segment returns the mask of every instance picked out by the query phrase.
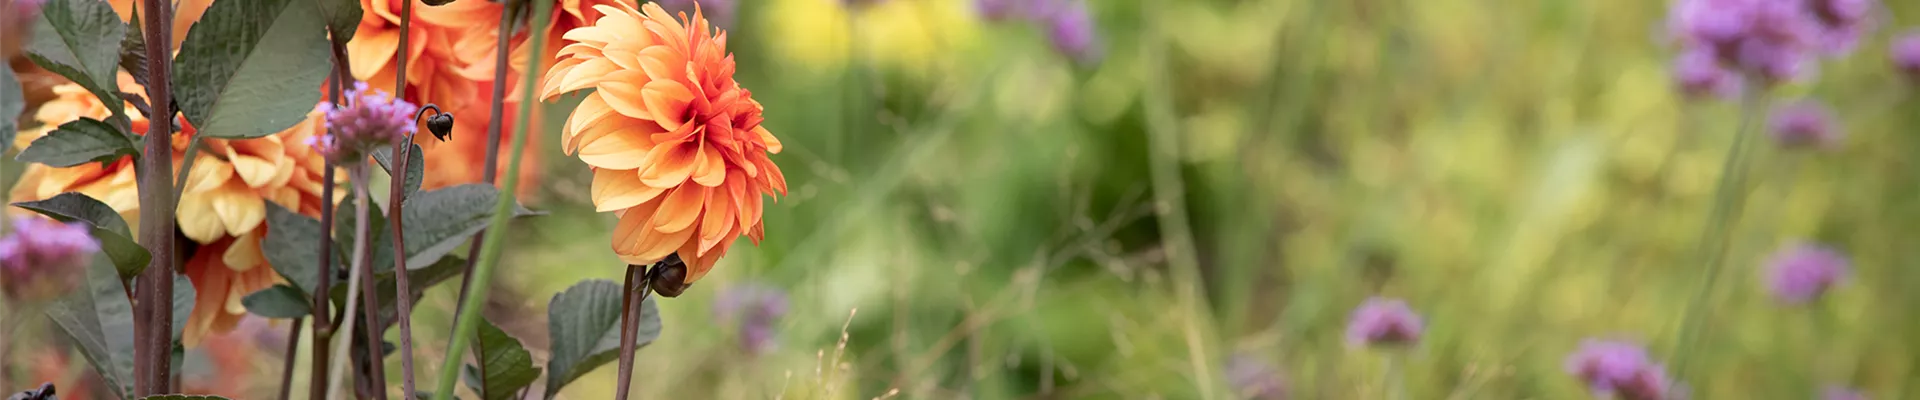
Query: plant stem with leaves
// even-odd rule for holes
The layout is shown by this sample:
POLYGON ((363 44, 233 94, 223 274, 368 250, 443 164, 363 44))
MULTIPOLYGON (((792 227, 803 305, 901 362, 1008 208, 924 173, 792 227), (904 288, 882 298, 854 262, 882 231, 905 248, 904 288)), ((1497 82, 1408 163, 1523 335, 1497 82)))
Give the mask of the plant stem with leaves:
POLYGON ((388 223, 391 228, 394 264, 396 319, 399 331, 399 355, 402 367, 402 393, 408 396, 415 392, 412 333, 410 320, 412 296, 407 269, 407 260, 404 242, 402 205, 405 197, 408 166, 413 134, 396 136, 392 143, 392 154, 388 217, 388 223))
MULTIPOLYGON (((325 165, 322 189, 322 198, 326 205, 322 207, 320 220, 321 228, 317 277, 313 293, 311 313, 314 317, 314 322, 310 352, 312 356, 310 374, 319 374, 329 370, 330 353, 329 348, 333 334, 333 315, 330 311, 331 302, 328 296, 334 273, 332 252, 333 212, 332 200, 335 188, 337 165, 328 160, 325 165)), ((334 66, 334 73, 330 81, 329 102, 335 107, 343 107, 342 96, 346 82, 352 78, 346 67, 347 63, 343 43, 335 37, 331 42, 334 66)), ((325 379, 310 379, 309 399, 328 399, 329 382, 325 379)), ((329 134, 333 134, 331 126, 329 134)))
MULTIPOLYGON (((492 270, 498 262, 503 235, 489 235, 481 243, 478 260, 468 278, 474 283, 468 296, 461 300, 457 310, 456 323, 448 349, 459 349, 469 345, 478 327, 479 311, 486 298, 492 270)), ((515 199, 511 194, 516 192, 519 182, 518 172, 521 165, 525 143, 529 134, 530 117, 516 120, 516 134, 512 141, 508 170, 488 226, 503 228, 509 225, 515 199)), ((519 116, 531 114, 536 89, 534 84, 540 75, 540 60, 545 40, 529 40, 528 64, 521 80, 523 97, 520 104, 519 116)), ((437 388, 432 394, 435 400, 450 400, 461 369, 462 352, 448 350, 441 367, 437 388)), ((533 4, 534 11, 529 22, 532 32, 541 32, 545 30, 554 3, 549 1, 538 1, 533 4)))
MULTIPOLYGON (((489 184, 496 184, 499 149, 502 135, 505 89, 511 51, 511 38, 518 16, 523 13, 526 2, 509 2, 509 6, 502 10, 497 36, 494 80, 491 86, 491 100, 487 130, 487 150, 483 167, 484 181, 489 184)), ((470 292, 473 281, 473 271, 487 232, 483 229, 475 234, 469 246, 467 261, 463 268, 457 303, 464 303, 470 292)), ((477 340, 470 350, 477 361, 481 357, 483 350, 477 340)), ((486 362, 477 362, 476 371, 479 376, 487 376, 486 362)), ((480 389, 483 398, 487 396, 485 384, 480 389)), ((450 347, 448 353, 459 351, 450 347)))
POLYGON ((151 261, 138 277, 137 299, 134 303, 135 325, 135 393, 142 396, 169 392, 172 342, 172 298, 175 268, 175 199, 172 195, 172 176, 171 120, 174 113, 170 84, 173 14, 172 3, 161 0, 143 0, 143 23, 148 77, 147 98, 152 100, 153 120, 146 134, 145 148, 137 169, 139 202, 141 210, 140 241, 151 253, 151 261))

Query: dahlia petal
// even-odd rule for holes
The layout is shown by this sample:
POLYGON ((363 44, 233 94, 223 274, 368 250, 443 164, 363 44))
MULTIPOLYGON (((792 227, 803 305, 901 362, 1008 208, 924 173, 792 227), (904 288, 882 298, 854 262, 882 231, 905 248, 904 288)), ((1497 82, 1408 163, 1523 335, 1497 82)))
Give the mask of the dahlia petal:
POLYGON ((585 97, 568 119, 563 134, 563 151, 571 156, 578 148, 581 133, 599 125, 606 118, 615 112, 602 100, 599 91, 585 97))
MULTIPOLYGON (((234 239, 233 243, 222 253, 222 261, 228 269, 235 271, 247 271, 266 262, 260 246, 260 232, 257 230, 249 232, 234 239)), ((243 296, 251 293, 242 293, 243 296)))
POLYGON ((649 76, 659 79, 682 81, 686 79, 685 69, 688 64, 688 59, 668 46, 660 45, 643 48, 639 53, 639 60, 640 68, 649 76))
POLYGON ((255 188, 263 187, 274 179, 278 172, 275 164, 259 157, 238 154, 231 149, 227 151, 229 161, 233 166, 234 171, 247 186, 255 188))
POLYGON ((709 187, 719 186, 726 179, 726 169, 722 158, 717 149, 709 145, 698 145, 699 150, 694 161, 695 168, 691 176, 692 180, 701 185, 709 187))
POLYGON ((687 180, 693 170, 693 158, 697 152, 695 148, 698 144, 688 143, 654 146, 647 155, 640 176, 643 182, 650 186, 669 187, 677 186, 687 180))
POLYGON ((398 29, 379 29, 369 31, 365 30, 358 32, 347 47, 351 73, 356 77, 368 77, 374 75, 387 66, 392 61, 399 47, 398 29))
POLYGON ((757 134, 759 138, 767 147, 767 152, 777 154, 781 152, 783 148, 782 143, 767 130, 763 127, 756 127, 753 131, 757 134))
POLYGON ((295 161, 289 157, 278 157, 274 159, 275 174, 269 182, 264 186, 271 187, 284 187, 290 180, 298 168, 295 161))
POLYGON ((197 346, 203 337, 210 333, 219 310, 225 304, 228 291, 224 289, 233 273, 215 265, 217 244, 196 253, 184 268, 196 291, 195 302, 187 326, 183 328, 182 345, 191 348, 197 346))
POLYGON ((707 197, 704 209, 705 213, 700 220, 699 247, 695 254, 703 256, 718 243, 723 240, 731 238, 733 233, 731 228, 734 226, 733 209, 734 198, 717 189, 713 189, 707 197))
POLYGON ((787 194, 787 185, 783 174, 777 165, 767 158, 763 156, 754 159, 755 163, 759 164, 759 167, 768 172, 767 177, 762 179, 766 186, 763 190, 767 190, 770 193, 776 192, 781 195, 787 194))
POLYGON ((687 230, 701 217, 703 205, 710 189, 705 187, 682 185, 666 194, 659 208, 652 219, 654 229, 663 233, 687 230))
POLYGON ((690 90, 679 82, 666 80, 654 80, 646 84, 639 97, 634 98, 643 101, 646 112, 663 127, 672 130, 676 130, 686 123, 685 116, 694 95, 690 90))
POLYGON ((611 42, 601 49, 603 58, 618 66, 620 69, 630 71, 642 69, 642 51, 649 47, 645 44, 635 43, 627 41, 611 42))
POLYGON ((209 192, 209 199, 215 213, 226 228, 228 233, 238 234, 250 231, 257 227, 264 221, 265 213, 264 200, 258 196, 242 188, 230 184, 225 187, 209 192))
POLYGON ((634 71, 615 71, 595 85, 601 98, 613 109, 623 115, 638 119, 655 120, 657 114, 652 114, 643 99, 647 92, 642 85, 650 85, 655 82, 647 82, 642 74, 634 71))
POLYGON ((220 218, 215 211, 211 199, 211 191, 183 192, 177 207, 176 212, 177 226, 187 237, 199 243, 204 244, 210 243, 224 236, 226 232, 220 218))
POLYGON ((183 190, 187 192, 198 192, 212 190, 226 183, 233 173, 233 168, 227 162, 210 157, 200 157, 190 172, 185 186, 183 190))
POLYGON ((608 75, 618 70, 618 66, 604 58, 594 58, 581 61, 564 70, 558 69, 553 70, 562 78, 557 80, 550 80, 542 92, 543 97, 550 98, 563 94, 592 87, 601 84, 608 75))
POLYGON ((632 264, 649 264, 665 258, 686 242, 694 231, 689 229, 672 232, 662 232, 644 227, 652 213, 641 213, 630 210, 622 219, 622 226, 628 225, 628 219, 638 219, 634 223, 636 227, 629 235, 624 237, 616 235, 616 252, 623 260, 632 264))
MULTIPOLYGON (((618 130, 599 135, 590 142, 583 142, 578 154, 582 161, 594 167, 622 170, 633 170, 641 167, 646 158, 649 149, 655 146, 647 139, 648 135, 640 131, 644 128, 631 124, 618 130)), ((641 124, 652 125, 642 121, 641 124)))
POLYGON ((270 201, 290 210, 299 210, 302 204, 300 192, 296 188, 282 186, 265 189, 266 192, 262 194, 268 202, 270 201))
POLYGON ((761 194, 747 186, 751 183, 742 177, 738 170, 730 172, 725 188, 728 192, 728 196, 733 199, 732 205, 736 208, 732 214, 737 218, 737 225, 743 230, 759 220, 761 211, 761 194))
POLYGON ((594 171, 591 193, 591 198, 596 207, 596 213, 630 208, 655 199, 666 192, 667 188, 649 186, 642 183, 636 170, 615 170, 602 168, 594 171))

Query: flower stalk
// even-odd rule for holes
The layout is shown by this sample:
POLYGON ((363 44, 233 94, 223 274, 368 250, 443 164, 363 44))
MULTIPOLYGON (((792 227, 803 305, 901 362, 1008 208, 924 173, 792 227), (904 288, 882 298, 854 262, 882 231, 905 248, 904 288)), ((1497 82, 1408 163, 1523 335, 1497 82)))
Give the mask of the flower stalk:
MULTIPOLYGON (((369 240, 369 210, 368 191, 366 181, 367 173, 365 164, 348 165, 349 179, 354 191, 355 211, 355 230, 356 234, 352 248, 352 265, 349 269, 348 289, 343 321, 340 332, 354 332, 356 321, 355 317, 359 304, 357 296, 362 292, 362 282, 369 280, 367 263, 370 256, 367 248, 369 240)), ((338 399, 346 362, 334 364, 328 374, 328 399, 338 399)), ((348 360, 352 337, 349 333, 343 340, 350 342, 340 344, 333 348, 333 358, 348 360)), ((379 343, 377 336, 373 336, 368 346, 376 351, 372 369, 378 369, 377 347, 379 343)), ((370 326, 376 322, 371 316, 377 313, 368 311, 366 321, 370 326)), ((383 381, 383 374, 375 373, 370 375, 373 379, 383 381)), ((384 391, 380 391, 378 398, 384 398, 384 391)), ((384 382, 380 382, 379 387, 384 387, 384 382)), ((370 311, 373 305, 369 304, 370 311)))
MULTIPOLYGON (((487 147, 483 168, 484 181, 489 184, 496 184, 499 149, 502 136, 505 91, 511 51, 511 35, 526 2, 511 2, 502 12, 498 27, 493 81, 491 87, 491 100, 486 139, 487 147)), ((473 270, 479 258, 479 253, 487 232, 483 229, 474 235, 470 243, 467 261, 462 270, 462 277, 457 301, 462 304, 469 295, 473 280, 473 270)), ((477 360, 484 353, 477 342, 470 350, 477 360)), ((486 376, 485 362, 476 363, 476 369, 479 375, 486 376)), ((481 389, 483 397, 487 394, 483 385, 481 389)), ((450 348, 448 353, 454 353, 454 349, 450 348)))
MULTIPOLYGON (((388 222, 391 228, 396 294, 397 325, 400 332, 399 345, 403 382, 403 394, 415 393, 412 333, 410 320, 412 296, 407 268, 407 258, 404 244, 403 215, 407 175, 414 133, 395 135, 392 141, 389 197, 388 222)), ((429 104, 419 109, 414 118, 415 124, 430 109, 438 115, 446 115, 435 105, 429 104)))
POLYGON ((173 281, 177 259, 175 245, 175 198, 172 194, 171 120, 174 113, 170 89, 173 12, 172 3, 161 0, 143 0, 143 29, 148 77, 147 94, 154 114, 146 136, 145 148, 139 162, 137 185, 141 210, 139 240, 152 254, 151 262, 137 277, 137 298, 134 302, 135 335, 134 364, 135 393, 140 396, 170 392, 170 384, 173 281))
MULTIPOLYGON (((1686 380, 1691 353, 1698 340, 1711 293, 1715 287, 1730 243, 1733 219, 1744 204, 1741 198, 1747 185, 1746 178, 1750 156, 1747 143, 1753 121, 1760 117, 1765 91, 1750 87, 1744 96, 1740 120, 1722 168, 1709 218, 1703 228, 1697 251, 1699 257, 1705 261, 1700 285, 1690 301, 1678 333, 1679 343, 1674 353, 1673 370, 1677 382, 1686 380)), ((1749 79, 1749 85, 1755 80, 1749 79)))
MULTIPOLYGON (((314 323, 310 347, 312 356, 310 374, 317 374, 330 370, 329 366, 334 325, 333 315, 330 311, 331 302, 328 296, 334 273, 332 251, 333 213, 335 209, 332 203, 335 188, 337 165, 330 160, 326 160, 322 189, 322 198, 326 205, 321 207, 321 230, 316 284, 312 296, 314 323)), ((334 37, 330 44, 334 63, 328 100, 335 107, 344 106, 343 97, 347 81, 351 80, 343 42, 334 37)), ((327 399, 331 385, 327 379, 311 379, 309 399, 327 399)), ((329 125, 329 135, 336 135, 338 130, 329 125)))
MULTIPOLYGON (((643 308, 642 304, 650 292, 650 268, 644 265, 628 265, 623 284, 623 292, 621 330, 616 395, 616 400, 628 400, 631 382, 638 327, 643 308)), ((657 264, 653 269, 665 268, 666 261, 657 264)))
MULTIPOLYGON (((449 349, 459 349, 468 346, 478 327, 479 310, 486 298, 492 271, 498 262, 503 235, 489 235, 482 242, 476 263, 467 278, 473 283, 457 308, 456 325, 450 340, 449 349)), ((511 194, 516 192, 525 143, 529 134, 530 118, 519 118, 516 123, 516 134, 512 141, 508 169, 488 226, 499 228, 509 225, 515 200, 511 194)), ((538 55, 543 54, 544 40, 530 40, 528 64, 521 81, 523 94, 519 112, 522 116, 530 114, 536 101, 533 97, 536 92, 535 83, 539 76, 541 63, 538 55)), ((451 400, 464 355, 458 351, 448 351, 439 370, 440 375, 432 395, 435 400, 451 400)), ((531 32, 540 32, 546 29, 554 2, 540 1, 534 3, 532 16, 529 22, 531 32)))

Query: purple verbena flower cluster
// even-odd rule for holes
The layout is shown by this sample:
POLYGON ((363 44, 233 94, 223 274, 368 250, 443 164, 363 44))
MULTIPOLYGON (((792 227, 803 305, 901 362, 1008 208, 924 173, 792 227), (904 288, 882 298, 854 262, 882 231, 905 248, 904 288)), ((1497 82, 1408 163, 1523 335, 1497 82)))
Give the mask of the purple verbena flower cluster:
POLYGON ((343 108, 324 103, 319 106, 325 114, 329 133, 312 137, 310 144, 333 162, 346 162, 364 156, 366 149, 387 145, 397 138, 414 134, 418 129, 414 119, 419 107, 402 99, 395 99, 383 90, 372 89, 364 82, 356 82, 353 89, 345 93, 347 106, 343 108))
POLYGON ((1029 21, 1042 27, 1050 41, 1057 51, 1083 63, 1090 63, 1099 59, 1102 52, 1099 36, 1091 13, 1084 0, 975 0, 976 9, 983 18, 992 21, 1021 20, 1029 21))
POLYGON ((1769 288, 1776 298, 1788 304, 1803 304, 1813 301, 1837 284, 1848 274, 1849 262, 1846 257, 1834 250, 1812 243, 1800 243, 1787 246, 1774 254, 1767 262, 1769 288))
POLYGON ((1875 25, 1870 12, 1879 6, 1872 0, 1678 0, 1671 12, 1669 23, 1670 34, 1685 48, 1675 71, 1680 88, 1690 95, 1728 95, 1725 81, 1738 81, 1740 73, 1753 78, 1754 83, 1767 85, 1809 77, 1822 56, 1844 56, 1852 51, 1861 36, 1875 25), (1714 60, 1711 67, 1704 60, 1714 60))
POLYGON ((1423 331, 1423 320, 1408 307, 1403 300, 1376 297, 1368 299, 1353 312, 1346 331, 1346 337, 1349 345, 1410 344, 1418 341, 1423 331))
POLYGON ((1789 148, 1831 148, 1837 145, 1843 134, 1831 117, 1827 108, 1809 99, 1782 105, 1774 109, 1769 122, 1771 135, 1777 144, 1789 148))
POLYGON ((1652 361, 1645 349, 1636 344, 1626 342, 1589 339, 1583 342, 1577 351, 1568 358, 1565 367, 1569 373, 1583 381, 1591 391, 1602 396, 1610 395, 1623 400, 1659 400, 1680 398, 1668 389, 1673 386, 1667 377, 1663 366, 1652 361))
POLYGON ((1287 383, 1275 365, 1252 355, 1240 354, 1232 357, 1225 369, 1226 378, 1236 398, 1258 400, 1287 400, 1287 383))
POLYGON ((1903 73, 1914 83, 1920 83, 1920 30, 1913 30, 1895 39, 1889 51, 1892 60, 1896 68, 1903 73))
POLYGON ((778 288, 759 284, 738 284, 724 289, 714 304, 715 318, 720 322, 737 324, 739 338, 741 347, 750 354, 766 354, 776 348, 775 325, 787 314, 788 304, 786 294, 778 288))
POLYGON ((9 298, 19 300, 45 300, 72 291, 84 280, 88 263, 100 249, 100 242, 91 236, 89 227, 82 223, 63 223, 35 217, 14 218, 12 235, 0 239, 0 287, 9 298))

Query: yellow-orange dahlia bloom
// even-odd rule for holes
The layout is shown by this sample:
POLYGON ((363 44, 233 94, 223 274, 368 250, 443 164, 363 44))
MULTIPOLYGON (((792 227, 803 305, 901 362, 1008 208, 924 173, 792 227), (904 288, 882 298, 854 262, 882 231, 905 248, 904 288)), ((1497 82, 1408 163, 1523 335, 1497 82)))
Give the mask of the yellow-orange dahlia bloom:
MULTIPOLYGON (((365 12, 354 38, 347 44, 352 74, 375 88, 389 91, 394 87, 403 1, 415 1, 408 39, 407 84, 403 98, 417 104, 432 103, 456 115, 453 143, 442 143, 429 135, 416 135, 415 142, 421 145, 428 168, 422 184, 424 190, 483 181, 486 146, 486 128, 491 117, 491 90, 496 59, 498 21, 504 5, 488 1, 459 1, 440 6, 427 6, 416 0, 361 0, 365 12)), ((520 174, 527 190, 535 188, 539 174, 538 147, 528 146, 520 174)), ((511 127, 518 109, 518 96, 509 96, 503 109, 503 127, 511 127)), ((503 140, 511 138, 512 129, 503 129, 503 140)), ((496 165, 496 172, 505 172, 503 161, 496 165)), ((509 74, 509 87, 518 87, 512 84, 515 74, 509 74)))
MULTIPOLYGON (((331 202, 321 199, 325 167, 320 155, 307 144, 307 139, 324 131, 323 113, 311 112, 306 120, 278 134, 247 140, 203 139, 178 205, 176 221, 181 232, 201 245, 180 269, 194 284, 197 301, 183 333, 183 343, 193 347, 209 334, 231 330, 247 313, 240 301, 246 295, 272 285, 278 279, 262 252, 259 244, 269 228, 265 222, 265 203, 270 201, 294 211, 314 217, 345 194, 339 192, 331 202)), ((107 164, 89 163, 67 168, 53 168, 38 164, 30 165, 10 193, 18 202, 46 199, 64 192, 79 192, 100 200, 122 214, 129 222, 138 221, 139 206, 135 170, 131 156, 107 164)), ((109 111, 82 88, 71 84, 56 88, 63 96, 42 107, 35 117, 50 127, 82 117, 106 118, 109 111)), ((183 121, 183 132, 171 138, 175 168, 180 167, 194 130, 183 121)), ((143 135, 149 122, 130 109, 134 131, 143 135)), ((22 132, 22 136, 42 136, 46 129, 22 132)), ((122 90, 137 89, 123 75, 122 90)))
POLYGON ((570 30, 564 36, 570 43, 558 52, 559 59, 546 76, 541 95, 546 98, 594 87, 566 123, 562 148, 593 167, 592 199, 599 211, 615 211, 621 216, 613 237, 613 250, 625 263, 645 265, 677 253, 687 266, 686 284, 701 278, 742 234, 757 243, 762 237, 762 194, 785 194, 785 177, 767 155, 781 151, 781 143, 761 125, 763 108, 733 78, 735 63, 725 47, 726 34, 709 35, 713 30, 699 12, 677 21, 656 4, 647 3, 643 12, 626 6, 595 6, 603 15, 593 25, 570 30))

